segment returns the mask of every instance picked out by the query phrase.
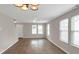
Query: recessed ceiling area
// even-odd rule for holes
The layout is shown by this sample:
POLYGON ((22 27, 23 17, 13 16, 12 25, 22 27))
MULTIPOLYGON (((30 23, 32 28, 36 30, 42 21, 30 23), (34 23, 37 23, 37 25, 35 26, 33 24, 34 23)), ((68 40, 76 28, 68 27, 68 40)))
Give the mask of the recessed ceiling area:
POLYGON ((36 23, 45 23, 51 20, 50 18, 52 18, 52 20, 57 17, 65 13, 66 12, 70 11, 70 10, 76 6, 76 4, 40 4, 37 11, 30 10, 30 9, 26 11, 24 11, 16 7, 15 5, 11 4, 1 4, 0 7, 0 12, 1 12, 8 16, 17 21, 17 23, 33 23, 34 20, 36 23))

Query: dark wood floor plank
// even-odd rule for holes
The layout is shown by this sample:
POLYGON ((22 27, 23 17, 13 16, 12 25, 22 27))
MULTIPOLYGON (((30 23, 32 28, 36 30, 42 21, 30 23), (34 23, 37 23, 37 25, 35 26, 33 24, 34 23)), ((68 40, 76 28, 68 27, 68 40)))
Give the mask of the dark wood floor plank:
POLYGON ((65 54, 65 52, 64 52, 57 47, 55 45, 51 44, 52 43, 45 39, 23 39, 21 40, 20 38, 19 42, 18 42, 11 47, 2 54, 65 54))

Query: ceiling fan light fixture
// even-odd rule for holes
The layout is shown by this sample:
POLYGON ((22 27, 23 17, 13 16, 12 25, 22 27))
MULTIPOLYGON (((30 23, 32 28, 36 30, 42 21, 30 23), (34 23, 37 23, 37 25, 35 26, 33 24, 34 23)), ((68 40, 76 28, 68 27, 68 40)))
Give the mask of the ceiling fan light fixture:
POLYGON ((28 6, 26 4, 22 6, 21 9, 24 10, 28 10, 28 6))
POLYGON ((38 10, 38 7, 33 5, 33 6, 30 8, 34 11, 38 10))
POLYGON ((40 4, 32 4, 30 5, 32 6, 28 6, 31 4, 15 4, 16 6, 17 7, 18 7, 23 10, 25 11, 29 9, 30 8, 32 8, 30 9, 34 11, 38 10, 38 5, 40 4))

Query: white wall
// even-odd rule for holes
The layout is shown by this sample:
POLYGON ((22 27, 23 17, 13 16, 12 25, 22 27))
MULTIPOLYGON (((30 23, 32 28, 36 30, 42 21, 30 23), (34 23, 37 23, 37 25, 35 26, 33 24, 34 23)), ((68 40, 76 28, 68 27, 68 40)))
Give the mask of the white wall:
POLYGON ((71 11, 55 19, 50 21, 48 24, 50 24, 50 36, 47 37, 48 39, 49 40, 55 44, 66 52, 69 53, 73 54, 74 53, 79 53, 79 48, 69 45, 59 40, 59 22, 63 19, 68 17, 69 18, 75 15, 79 15, 79 8, 75 8, 77 9, 74 9, 71 11))
POLYGON ((23 37, 26 38, 46 38, 46 24, 42 24, 43 26, 43 28, 44 34, 40 35, 42 34, 38 35, 33 35, 32 32, 32 25, 35 23, 26 23, 24 24, 23 25, 23 37))
POLYGON ((0 53, 4 52, 5 50, 17 42, 18 40, 16 36, 15 29, 15 24, 13 24, 13 20, 7 16, 1 13, 0 14, 0 53))
POLYGON ((16 24, 16 35, 18 38, 23 37, 23 25, 21 24, 16 24))

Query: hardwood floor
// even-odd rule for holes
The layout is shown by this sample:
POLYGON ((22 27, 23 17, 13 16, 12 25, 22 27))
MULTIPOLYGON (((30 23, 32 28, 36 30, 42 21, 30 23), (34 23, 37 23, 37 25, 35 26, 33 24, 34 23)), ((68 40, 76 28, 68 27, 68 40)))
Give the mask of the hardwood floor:
POLYGON ((20 39, 19 41, 7 50, 2 54, 65 54, 65 52, 64 52, 57 47, 53 44, 47 40, 45 39, 21 39, 23 40, 20 39))

